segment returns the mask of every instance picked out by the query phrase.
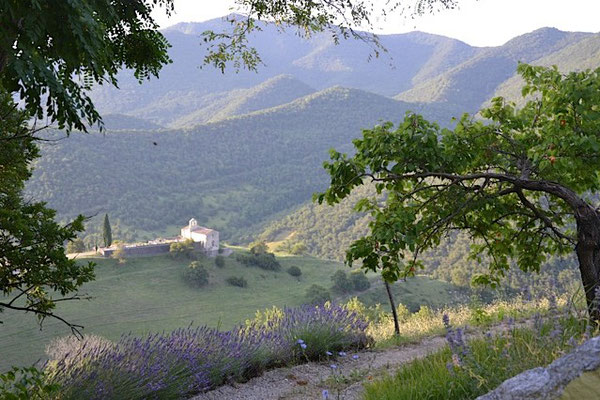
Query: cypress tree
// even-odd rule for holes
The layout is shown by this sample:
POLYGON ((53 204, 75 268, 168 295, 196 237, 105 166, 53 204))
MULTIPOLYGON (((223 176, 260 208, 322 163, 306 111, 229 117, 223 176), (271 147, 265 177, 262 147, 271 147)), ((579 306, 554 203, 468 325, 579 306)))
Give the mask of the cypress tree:
POLYGON ((112 243, 112 235, 111 228, 108 216, 108 214, 105 214, 104 220, 103 231, 103 236, 105 247, 109 247, 112 243))

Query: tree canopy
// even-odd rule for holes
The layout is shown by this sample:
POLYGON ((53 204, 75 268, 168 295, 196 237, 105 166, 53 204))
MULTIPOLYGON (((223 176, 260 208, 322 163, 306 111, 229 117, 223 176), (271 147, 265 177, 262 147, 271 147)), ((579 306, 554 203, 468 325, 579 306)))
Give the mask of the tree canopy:
POLYGON ((414 273, 421 266, 419 254, 438 245, 443 237, 456 230, 466 231, 472 240, 471 255, 478 261, 489 260, 489 271, 476 277, 477 282, 495 285, 514 262, 525 271, 537 271, 549 255, 576 252, 590 313, 598 321, 600 314, 593 299, 600 282, 600 215, 592 193, 598 192, 600 181, 600 70, 576 72, 563 75, 556 69, 519 64, 518 71, 525 81, 522 93, 529 99, 521 109, 501 98, 495 98, 490 107, 481 110, 480 117, 464 114, 453 130, 443 129, 415 114, 409 114, 395 130, 391 123, 385 123, 363 132, 363 137, 354 141, 355 155, 350 156, 331 150, 331 161, 324 164, 331 177, 331 185, 325 192, 314 196, 318 202, 336 203, 349 195, 353 189, 370 181, 375 182, 378 193, 387 193, 386 200, 365 198, 358 202, 356 210, 369 212, 373 218, 368 235, 352 244, 345 257, 349 264, 360 260, 365 270, 380 270, 388 282, 414 273))
MULTIPOLYGON (((0 92, 0 140, 0 291, 3 296, 0 300, 0 313, 6 309, 34 312, 42 322, 45 317, 53 317, 65 321, 53 312, 57 302, 69 299, 79 299, 77 288, 94 278, 93 263, 78 265, 75 260, 67 258, 63 244, 76 238, 77 233, 83 231, 84 216, 80 216, 64 227, 54 222, 55 212, 45 207, 44 203, 31 201, 23 198, 22 190, 31 173, 31 162, 39 155, 36 143, 27 124, 27 114, 18 111, 9 94, 0 92)), ((78 329, 77 325, 69 324, 74 330, 78 329)))
POLYGON ((87 93, 94 84, 117 84, 116 73, 123 68, 131 69, 140 81, 157 75, 162 66, 170 62, 167 52, 168 44, 151 16, 151 11, 158 6, 164 7, 168 14, 173 10, 172 0, 85 0, 52 2, 39 0, 25 1, 1 0, 0 8, 0 84, 7 91, 18 94, 30 114, 39 118, 47 117, 61 128, 86 130, 85 121, 90 125, 99 121, 100 117, 87 93))

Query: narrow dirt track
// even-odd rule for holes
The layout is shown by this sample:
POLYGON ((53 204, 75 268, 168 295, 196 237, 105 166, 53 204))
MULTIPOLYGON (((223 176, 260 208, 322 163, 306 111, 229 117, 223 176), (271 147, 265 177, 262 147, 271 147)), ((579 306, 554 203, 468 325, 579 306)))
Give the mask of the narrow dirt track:
MULTIPOLYGON (((224 386, 212 391, 193 398, 193 400, 268 400, 283 399, 287 400, 314 399, 322 399, 322 393, 324 389, 329 389, 331 399, 337 399, 337 393, 325 381, 333 374, 329 363, 310 363, 286 368, 282 368, 269 371, 260 376, 245 383, 232 386, 224 386)), ((339 358, 334 362, 338 367, 336 373, 358 380, 346 387, 341 393, 340 398, 346 400, 360 399, 362 391, 362 385, 372 377, 381 375, 385 371, 391 372, 408 362, 423 357, 443 347, 445 343, 444 337, 434 337, 426 339, 419 343, 380 351, 364 351, 339 358), (357 355, 359 359, 353 359, 352 355, 357 355)))

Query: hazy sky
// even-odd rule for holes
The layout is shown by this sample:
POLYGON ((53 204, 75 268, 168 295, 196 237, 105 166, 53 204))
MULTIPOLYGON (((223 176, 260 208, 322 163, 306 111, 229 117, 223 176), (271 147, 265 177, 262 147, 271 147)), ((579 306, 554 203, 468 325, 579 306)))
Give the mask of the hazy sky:
MULTIPOLYGON (((416 30, 443 35, 459 39, 476 46, 492 46, 499 45, 514 37, 541 27, 550 26, 563 30, 573 31, 600 32, 600 0, 461 0, 460 9, 448 11, 431 16, 426 16, 411 20, 390 16, 384 21, 375 22, 380 29, 379 33, 400 33, 416 30)), ((235 5, 234 0, 175 0, 176 14, 169 19, 158 9, 154 15, 162 28, 183 21, 199 22, 222 16, 230 12, 230 7, 235 5)), ((386 0, 375 0, 381 3, 386 0)))

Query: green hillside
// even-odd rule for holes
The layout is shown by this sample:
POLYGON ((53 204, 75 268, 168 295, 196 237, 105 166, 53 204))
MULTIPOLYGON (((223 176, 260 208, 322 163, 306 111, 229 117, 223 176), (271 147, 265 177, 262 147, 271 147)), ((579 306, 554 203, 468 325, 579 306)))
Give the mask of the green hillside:
MULTIPOLYGON (((36 164, 33 178, 28 182, 28 191, 34 198, 47 201, 50 207, 57 209, 60 218, 67 219, 79 213, 92 216, 108 213, 115 225, 116 237, 130 241, 154 237, 158 234, 178 234, 177 228, 194 216, 200 223, 221 231, 225 239, 248 232, 251 227, 303 203, 326 184, 325 173, 321 166, 331 148, 349 148, 352 139, 359 136, 362 128, 371 127, 381 120, 401 120, 408 109, 424 112, 427 117, 448 122, 452 114, 448 109, 404 103, 363 91, 337 87, 303 97, 285 105, 184 130, 138 131, 118 131, 106 135, 73 133, 69 138, 43 147, 43 156, 36 164)), ((87 224, 88 233, 96 233, 101 225, 98 216, 87 224)))
MULTIPOLYGON (((187 326, 191 324, 217 326, 227 329, 253 316, 256 311, 273 306, 298 306, 304 303, 306 288, 316 283, 325 287, 331 286, 330 276, 338 269, 349 270, 340 263, 308 257, 277 257, 283 267, 280 272, 267 271, 253 267, 246 267, 235 260, 235 256, 227 257, 223 268, 216 268, 213 258, 200 261, 209 271, 209 285, 201 288, 193 288, 184 281, 182 274, 191 260, 174 260, 167 256, 131 258, 123 265, 112 259, 97 259, 96 280, 84 286, 81 291, 93 297, 90 301, 67 302, 58 304, 57 313, 71 322, 85 326, 84 334, 94 333, 112 339, 118 339, 121 334, 132 332, 137 335, 149 332, 158 332, 187 326), (243 277, 249 282, 247 288, 240 288, 229 285, 224 281, 230 276, 243 277), (298 279, 285 272, 292 264, 302 269, 302 274, 298 279)), ((69 335, 66 325, 50 320, 46 321, 41 332, 34 317, 8 311, 1 316, 4 323, 0 325, 0 372, 12 365, 26 365, 43 357, 44 347, 53 337, 69 335)), ((417 309, 421 303, 439 306, 455 301, 456 287, 428 279, 418 277, 405 283, 398 290, 398 300, 412 309, 417 309)), ((382 287, 377 285, 378 278, 373 275, 373 289, 363 295, 370 304, 381 299, 382 287)))
POLYGON ((400 100, 412 102, 447 102, 459 107, 466 111, 474 112, 478 110, 479 106, 491 96, 499 85, 514 75, 518 62, 531 62, 554 53, 587 39, 591 34, 565 32, 552 28, 543 28, 510 40, 502 46, 489 48, 480 52, 470 59, 455 67, 396 96, 400 100))
POLYGON ((312 88, 289 75, 279 75, 249 89, 238 89, 222 94, 215 94, 206 96, 206 105, 168 124, 174 128, 184 128, 208 122, 213 122, 237 115, 241 115, 285 104, 316 91, 312 88))

